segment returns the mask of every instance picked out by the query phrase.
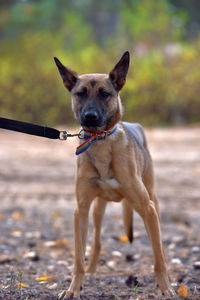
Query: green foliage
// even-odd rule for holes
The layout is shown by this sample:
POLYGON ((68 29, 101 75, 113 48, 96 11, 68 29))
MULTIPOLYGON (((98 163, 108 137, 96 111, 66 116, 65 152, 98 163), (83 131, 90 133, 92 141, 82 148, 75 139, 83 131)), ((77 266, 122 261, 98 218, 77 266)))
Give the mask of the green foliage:
POLYGON ((39 33, 39 34, 32 35, 30 44, 28 35, 24 36, 11 45, 10 43, 9 48, 12 47, 12 56, 7 54, 7 49, 5 46, 1 51, 1 70, 2 68, 0 83, 0 96, 1 114, 5 116, 38 122, 42 122, 46 124, 57 122, 64 122, 66 112, 71 109, 69 102, 66 104, 64 100, 67 97, 64 94, 64 89, 61 85, 53 60, 54 52, 54 48, 52 43, 53 39, 51 35, 39 33))
POLYGON ((142 57, 136 57, 135 64, 131 69, 129 74, 129 78, 125 89, 123 95, 126 100, 126 119, 131 120, 142 121, 145 125, 150 125, 154 124, 159 125, 199 122, 199 85, 200 75, 199 71, 200 65, 198 58, 198 53, 200 49, 200 44, 198 41, 194 46, 184 45, 171 45, 176 48, 170 50, 173 52, 165 54, 164 51, 160 51, 154 50, 142 57))
POLYGON ((125 119, 132 121, 138 121, 148 125, 159 125, 177 123, 195 122, 199 121, 198 113, 200 106, 199 98, 200 65, 198 55, 200 48, 200 40, 190 42, 184 41, 184 25, 188 21, 186 12, 182 10, 177 10, 166 0, 128 0, 124 1, 118 0, 113 4, 107 1, 76 0, 64 1, 45 0, 37 1, 15 1, 12 5, 5 1, 4 5, 0 11, 0 36, 1 40, 0 55, 0 115, 26 121, 31 121, 50 125, 68 123, 73 123, 73 118, 69 94, 64 87, 53 60, 54 55, 58 57, 64 64, 75 70, 80 74, 96 72, 103 73, 109 72, 125 49, 130 49, 132 54, 132 60, 126 85, 121 93, 125 106, 125 119))
POLYGON ((161 0, 157 1, 153 0, 142 0, 138 1, 134 0, 129 0, 131 1, 124 2, 124 8, 121 12, 123 22, 122 24, 122 28, 130 37, 130 41, 140 42, 144 42, 144 43, 154 47, 164 43, 168 40, 176 40, 180 39, 183 31, 183 27, 185 20, 185 14, 180 11, 176 14, 172 9, 172 8, 166 0, 161 0))

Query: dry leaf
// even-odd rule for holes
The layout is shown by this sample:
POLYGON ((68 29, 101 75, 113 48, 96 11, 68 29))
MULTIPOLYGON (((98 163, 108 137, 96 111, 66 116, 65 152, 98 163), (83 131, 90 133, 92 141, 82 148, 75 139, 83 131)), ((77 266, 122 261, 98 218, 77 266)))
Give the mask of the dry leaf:
POLYGON ((183 297, 187 297, 188 293, 187 287, 185 285, 181 284, 178 290, 178 292, 179 296, 183 297))
POLYGON ((119 240, 122 242, 129 242, 129 240, 127 236, 120 236, 119 240))
POLYGON ((58 211, 52 211, 51 214, 51 218, 53 219, 57 218, 61 216, 61 213, 58 211))
POLYGON ((22 219, 23 217, 22 213, 18 211, 14 211, 11 216, 11 218, 17 221, 18 220, 22 219))
POLYGON ((187 257, 187 253, 181 253, 181 255, 180 256, 184 258, 185 257, 187 257))
POLYGON ((56 229, 60 229, 62 227, 60 223, 56 222, 53 224, 53 228, 56 229))
POLYGON ((45 242, 45 246, 48 247, 66 247, 71 249, 72 247, 73 249, 73 245, 65 238, 62 238, 62 239, 55 241, 49 241, 45 242))
POLYGON ((27 285, 21 282, 18 282, 17 285, 21 287, 26 288, 27 286, 27 285))
POLYGON ((49 253, 51 257, 52 258, 58 260, 56 259, 60 258, 60 256, 62 256, 65 251, 64 248, 54 248, 54 249, 49 252, 49 253))
POLYGON ((49 281, 54 280, 57 278, 54 276, 44 276, 40 277, 36 280, 40 282, 43 281, 49 281))

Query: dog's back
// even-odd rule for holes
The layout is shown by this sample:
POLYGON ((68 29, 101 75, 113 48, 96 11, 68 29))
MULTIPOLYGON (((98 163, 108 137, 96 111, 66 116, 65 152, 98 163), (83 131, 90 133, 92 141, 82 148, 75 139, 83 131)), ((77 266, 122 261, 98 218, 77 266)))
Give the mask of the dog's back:
POLYGON ((146 138, 145 136, 143 127, 138 123, 136 123, 122 122, 122 123, 124 126, 132 136, 135 141, 140 148, 147 148, 147 143, 146 138))

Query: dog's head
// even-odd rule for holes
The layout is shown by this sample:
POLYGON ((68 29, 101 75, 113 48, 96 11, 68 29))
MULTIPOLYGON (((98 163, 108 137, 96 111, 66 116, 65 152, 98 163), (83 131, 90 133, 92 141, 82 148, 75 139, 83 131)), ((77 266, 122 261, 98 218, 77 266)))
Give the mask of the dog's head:
POLYGON ((56 58, 54 58, 65 87, 70 91, 72 100, 72 107, 76 118, 84 129, 95 132, 99 132, 108 129, 118 122, 122 117, 122 107, 119 92, 125 84, 127 74, 129 66, 129 53, 127 50, 123 55, 119 61, 109 74, 85 74, 78 76, 77 73, 66 67, 56 58))

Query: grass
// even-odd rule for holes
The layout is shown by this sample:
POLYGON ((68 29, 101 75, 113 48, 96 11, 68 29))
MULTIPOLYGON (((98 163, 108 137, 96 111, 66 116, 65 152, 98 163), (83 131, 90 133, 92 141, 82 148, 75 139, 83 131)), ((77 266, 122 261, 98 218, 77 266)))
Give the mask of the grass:
POLYGON ((7 300, 11 300, 15 299, 20 300, 28 300, 28 296, 24 295, 22 279, 23 279, 23 275, 22 271, 15 271, 12 269, 10 269, 8 275, 8 279, 5 283, 0 295, 0 296, 4 297, 1 299, 5 299, 5 296, 7 300))

